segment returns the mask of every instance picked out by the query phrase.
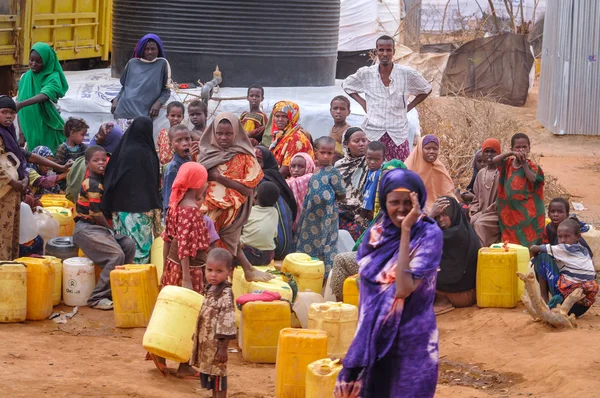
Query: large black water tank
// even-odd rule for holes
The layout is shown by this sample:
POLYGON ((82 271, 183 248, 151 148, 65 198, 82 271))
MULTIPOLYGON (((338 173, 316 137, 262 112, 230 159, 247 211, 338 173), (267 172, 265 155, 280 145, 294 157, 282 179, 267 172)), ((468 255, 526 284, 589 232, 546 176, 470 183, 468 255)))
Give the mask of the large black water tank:
POLYGON ((172 79, 179 83, 211 80, 216 64, 221 69, 225 86, 245 87, 252 84, 260 84, 266 86, 319 86, 334 85, 335 79, 340 7, 340 0, 177 0, 173 1, 139 0, 113 0, 113 37, 112 70, 113 76, 120 76, 138 40, 147 33, 157 34, 163 42, 172 71, 172 79))

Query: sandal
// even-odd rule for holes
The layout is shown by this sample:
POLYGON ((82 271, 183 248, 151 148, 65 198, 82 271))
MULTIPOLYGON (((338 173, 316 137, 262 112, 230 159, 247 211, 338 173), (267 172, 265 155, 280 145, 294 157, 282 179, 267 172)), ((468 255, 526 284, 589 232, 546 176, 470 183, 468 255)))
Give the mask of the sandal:
POLYGON ((148 353, 154 364, 164 377, 166 377, 169 375, 169 371, 166 365, 161 363, 156 355, 151 353, 148 353))

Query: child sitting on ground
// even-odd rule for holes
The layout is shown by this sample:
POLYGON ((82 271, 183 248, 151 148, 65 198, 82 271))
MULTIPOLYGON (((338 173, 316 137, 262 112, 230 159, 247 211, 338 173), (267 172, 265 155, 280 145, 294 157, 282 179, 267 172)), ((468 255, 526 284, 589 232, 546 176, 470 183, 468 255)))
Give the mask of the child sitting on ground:
MULTIPOLYGON (((203 165, 192 162, 186 162, 181 166, 173 183, 165 223, 165 229, 162 236, 164 242, 163 251, 163 259, 164 269, 161 281, 161 286, 181 286, 202 294, 204 288, 204 269, 210 244, 210 235, 200 208, 204 201, 207 185, 207 172, 203 165)), ((191 377, 197 373, 188 363, 180 363, 176 376, 184 378, 191 377)), ((165 359, 152 354, 147 354, 164 376, 168 373, 165 359)))
POLYGON ((248 219, 243 228, 240 240, 247 259, 253 265, 268 265, 274 259, 275 239, 278 235, 278 213, 275 207, 280 195, 280 191, 278 187, 275 183, 264 181, 257 188, 256 199, 248 219))
MULTIPOLYGON (((169 137, 168 129, 162 129, 159 133, 157 140, 157 152, 161 167, 167 164, 173 159, 173 149, 169 137)), ((167 112, 166 116, 169 121, 170 125, 169 129, 182 123, 185 115, 185 107, 180 101, 172 101, 167 106, 167 112)))
MULTIPOLYGON (((548 206, 548 217, 550 218, 551 222, 547 224, 543 232, 539 243, 554 245, 558 244, 558 226, 565 220, 569 218, 573 219, 579 223, 582 231, 586 224, 577 219, 576 215, 570 215, 570 206, 568 201, 562 198, 553 198, 548 206)), ((583 237, 582 236, 578 242, 589 251, 591 257, 593 258, 593 254, 591 249, 583 237)))
POLYGON ((345 131, 351 126, 345 121, 350 114, 350 102, 348 98, 342 95, 333 98, 330 105, 330 113, 334 121, 334 125, 331 129, 329 136, 335 140, 336 144, 336 154, 334 158, 333 164, 344 157, 344 152, 342 142, 345 131))
POLYGON ((253 146, 256 146, 262 142, 263 136, 268 120, 268 116, 260 110, 261 104, 264 99, 264 87, 257 85, 252 85, 248 88, 247 97, 249 105, 249 111, 245 111, 241 114, 240 119, 244 129, 250 139, 253 146))
POLYGON ((530 251, 532 256, 536 256, 532 260, 539 285, 542 299, 552 308, 562 303, 564 299, 576 289, 581 287, 586 296, 572 307, 568 314, 574 314, 578 317, 584 314, 594 302, 599 288, 594 267, 589 251, 579 243, 581 236, 579 221, 567 219, 561 222, 557 230, 558 240, 558 245, 551 245, 531 246, 530 251))
POLYGON ((314 162, 310 155, 304 152, 295 154, 290 163, 290 171, 291 177, 286 180, 292 191, 297 204, 297 215, 293 225, 293 231, 295 231, 302 212, 303 204, 305 198, 308 190, 308 183, 312 176, 315 168, 314 162))
POLYGON ((69 118, 64 126, 64 133, 67 139, 56 149, 56 164, 64 165, 71 160, 74 161, 84 155, 87 147, 83 142, 86 134, 89 127, 83 119, 75 118, 69 118))
POLYGON ((321 258, 324 262, 326 275, 332 267, 334 259, 337 253, 337 243, 339 219, 337 202, 345 199, 346 191, 340 172, 331 165, 335 154, 335 140, 330 137, 321 137, 315 141, 315 152, 317 163, 317 168, 310 180, 308 185, 309 189, 305 199, 301 217, 298 224, 296 238, 296 251, 306 253, 313 257, 321 258))
POLYGON ((499 223, 502 237, 502 241, 529 247, 537 241, 544 228, 545 217, 544 194, 544 174, 540 166, 528 159, 530 151, 530 141, 528 136, 522 133, 517 133, 511 137, 511 152, 498 155, 493 160, 498 167, 499 172, 498 187, 498 201, 499 223))
MULTIPOLYGON (((30 163, 28 165, 28 170, 30 186, 32 192, 36 197, 46 194, 57 194, 61 192, 61 190, 58 183, 66 179, 68 175, 68 171, 57 174, 53 172, 51 168, 47 166, 30 163)), ((38 146, 30 153, 38 155, 51 161, 55 160, 52 152, 47 146, 38 146)))
POLYGON ((386 149, 385 145, 378 141, 373 141, 368 144, 366 154, 366 158, 367 166, 369 170, 367 176, 363 192, 363 200, 360 213, 360 216, 363 222, 368 224, 374 218, 375 199, 379 180, 382 172, 382 165, 385 157, 386 149))
POLYGON ((227 280, 231 272, 233 259, 228 249, 216 248, 209 252, 206 264, 206 278, 208 285, 204 292, 204 301, 198 319, 195 336, 194 347, 190 362, 195 366, 199 367, 201 387, 213 391, 213 397, 227 397, 227 372, 228 350, 229 341, 236 339, 236 321, 233 295, 231 285, 227 280))
POLYGON ((190 142, 191 140, 190 133, 186 126, 180 124, 170 128, 168 133, 170 141, 170 145, 173 149, 173 158, 166 166, 164 170, 163 185, 163 217, 166 217, 166 213, 169 206, 169 202, 171 193, 171 188, 174 181, 181 166, 186 162, 191 161, 190 152, 190 142))
POLYGON ((207 106, 203 101, 199 100, 194 100, 189 104, 188 108, 189 120, 193 127, 192 134, 197 133, 201 136, 206 129, 207 111, 207 106))
POLYGON ((109 310, 113 308, 110 280, 110 273, 116 266, 133 263, 135 253, 135 242, 128 237, 120 235, 115 232, 101 208, 102 195, 104 191, 103 184, 103 179, 107 161, 107 157, 104 148, 97 146, 90 146, 85 153, 86 164, 89 174, 82 184, 76 207, 77 214, 75 218, 76 223, 73 235, 73 243, 82 250, 91 261, 102 269, 99 279, 88 301, 88 306, 95 309, 109 310))

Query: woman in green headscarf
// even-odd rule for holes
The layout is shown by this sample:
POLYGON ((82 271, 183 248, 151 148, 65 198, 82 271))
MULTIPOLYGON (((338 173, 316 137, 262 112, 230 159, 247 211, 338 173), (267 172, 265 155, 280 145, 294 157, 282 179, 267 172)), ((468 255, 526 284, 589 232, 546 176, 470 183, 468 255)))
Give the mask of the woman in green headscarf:
POLYGON ((29 64, 30 69, 21 78, 19 85, 17 106, 19 125, 28 143, 28 148, 34 148, 38 146, 46 146, 55 152, 58 146, 65 140, 64 131, 64 122, 56 106, 57 101, 65 95, 68 89, 66 78, 54 50, 46 43, 39 42, 33 45, 30 55, 29 64))

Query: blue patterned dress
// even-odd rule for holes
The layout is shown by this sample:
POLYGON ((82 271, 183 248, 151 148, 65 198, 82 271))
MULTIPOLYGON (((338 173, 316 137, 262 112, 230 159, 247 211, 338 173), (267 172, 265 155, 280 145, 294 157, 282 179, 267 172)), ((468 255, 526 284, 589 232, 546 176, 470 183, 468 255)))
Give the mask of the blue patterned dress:
POLYGON ((332 166, 320 168, 313 174, 308 184, 308 192, 304 200, 302 211, 298 224, 296 239, 296 251, 305 253, 313 257, 319 258, 324 261, 326 274, 333 266, 333 262, 337 252, 338 222, 338 207, 336 201, 336 196, 346 195, 346 190, 343 184, 340 172, 332 166))

